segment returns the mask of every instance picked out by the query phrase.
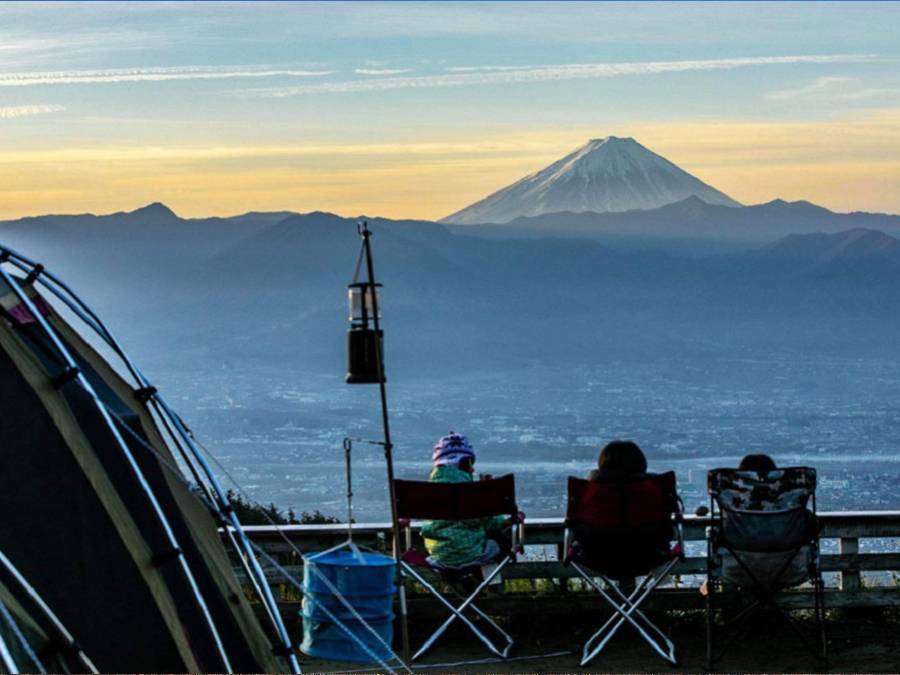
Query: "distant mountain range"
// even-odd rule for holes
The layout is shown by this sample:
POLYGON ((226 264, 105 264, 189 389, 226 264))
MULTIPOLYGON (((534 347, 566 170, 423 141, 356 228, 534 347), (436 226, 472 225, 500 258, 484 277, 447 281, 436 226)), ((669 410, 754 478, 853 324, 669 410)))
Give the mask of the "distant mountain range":
MULTIPOLYGON (((367 219, 394 257, 386 273, 403 275, 413 283, 417 275, 459 277, 459 262, 444 252, 464 248, 465 277, 480 276, 479 264, 512 273, 519 264, 547 251, 557 257, 619 268, 637 253, 671 259, 696 258, 789 260, 798 265, 872 264, 885 271, 892 269, 900 247, 900 216, 864 213, 839 214, 806 202, 775 202, 739 208, 708 204, 695 196, 657 209, 619 213, 553 213, 496 225, 458 226, 415 220, 367 219), (728 256, 712 256, 703 249, 703 242, 722 240, 742 243, 731 247, 728 256), (680 239, 684 242, 679 248, 670 244, 680 239)), ((0 242, 29 251, 73 269, 99 269, 128 276, 136 284, 157 276, 160 268, 175 274, 206 269, 221 262, 231 266, 230 277, 264 279, 286 266, 295 277, 340 279, 355 255, 357 218, 346 218, 329 213, 253 212, 232 217, 182 219, 164 205, 157 202, 136 210, 105 215, 48 215, 0 222, 0 242)), ((549 274, 555 266, 545 263, 543 274, 549 274)))
POLYGON ((837 213, 805 201, 789 202, 779 199, 764 204, 735 208, 707 203, 698 197, 694 196, 655 209, 630 211, 619 213, 582 213, 562 212, 519 218, 504 224, 461 226, 452 229, 479 236, 506 238, 513 236, 546 237, 575 237, 662 247, 682 240, 703 250, 711 243, 729 243, 733 246, 755 246, 792 234, 834 233, 852 229, 874 229, 900 235, 900 216, 865 212, 837 213))
POLYGON ((592 140, 561 159, 538 171, 441 220, 445 223, 464 224, 505 223, 523 217, 532 217, 559 212, 583 213, 588 212, 603 213, 653 209, 695 196, 709 204, 733 207, 741 206, 736 200, 706 184, 663 157, 651 151, 633 139, 611 136, 592 140))
MULTIPOLYGON (((690 245, 687 257, 658 246, 626 247, 573 235, 557 236, 521 225, 538 219, 481 227, 372 218, 377 274, 385 285, 384 304, 393 368, 403 371, 471 372, 553 360, 578 363, 613 358, 644 358, 667 353, 713 354, 727 349, 894 349, 900 330, 895 308, 900 300, 900 238, 872 228, 773 237, 725 254, 701 255, 690 245)), ((280 360, 306 369, 339 372, 343 368, 346 290, 359 248, 356 220, 320 212, 306 214, 252 213, 230 218, 182 219, 161 204, 154 204, 136 211, 105 216, 44 216, 0 223, 0 242, 41 261, 75 285, 157 367, 187 367, 197 359, 226 364, 268 364, 280 360)), ((646 213, 682 213, 667 222, 687 225, 691 211, 703 222, 704 214, 757 214, 725 225, 774 232, 791 224, 826 229, 857 222, 874 222, 896 228, 897 217, 866 214, 835 214, 808 204, 775 203, 741 208, 708 205, 699 200, 688 200, 646 213), (768 226, 762 217, 782 214, 781 225, 768 226)), ((637 217, 634 213, 581 215, 585 229, 596 226, 595 219, 637 217)))
MULTIPOLYGON (((612 137, 590 142, 554 164, 439 222, 368 218, 376 248, 376 272, 385 286, 384 305, 392 369, 412 373, 420 369, 453 373, 518 368, 541 362, 577 364, 611 358, 644 359, 675 353, 711 359, 716 353, 827 350, 894 349, 900 338, 900 216, 865 213, 839 214, 807 202, 776 201, 745 207, 632 140, 612 137)), ((50 215, 0 222, 0 243, 13 246, 69 279, 160 368, 189 367, 192 363, 255 364, 291 363, 307 371, 340 372, 344 361, 345 295, 359 248, 357 220, 328 213, 251 212, 231 217, 182 219, 160 202, 133 211, 104 215, 50 215)))

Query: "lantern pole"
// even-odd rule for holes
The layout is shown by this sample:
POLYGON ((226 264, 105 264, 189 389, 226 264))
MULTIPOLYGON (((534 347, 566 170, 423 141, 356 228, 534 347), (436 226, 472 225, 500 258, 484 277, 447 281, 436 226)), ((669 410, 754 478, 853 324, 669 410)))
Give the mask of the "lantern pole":
MULTIPOLYGON (((363 240, 369 286, 366 292, 371 292, 374 333, 375 357, 381 404, 384 441, 384 456, 386 462, 392 525, 393 551, 398 588, 400 592, 402 636, 404 661, 409 661, 410 648, 406 610, 406 601, 400 565, 400 530, 396 507, 392 445, 390 431, 385 379, 382 355, 381 334, 378 301, 370 239, 371 233, 367 226, 367 222, 363 221, 358 227, 358 231, 363 240)), ((361 306, 365 308, 367 299, 364 293, 361 306)))

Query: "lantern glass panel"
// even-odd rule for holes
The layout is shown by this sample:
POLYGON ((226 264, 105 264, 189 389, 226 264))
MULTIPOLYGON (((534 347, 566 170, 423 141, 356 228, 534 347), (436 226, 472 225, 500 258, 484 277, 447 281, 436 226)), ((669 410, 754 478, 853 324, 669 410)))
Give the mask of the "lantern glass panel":
POLYGON ((350 286, 348 290, 349 310, 349 320, 360 322, 363 320, 363 300, 365 297, 365 311, 367 319, 372 319, 374 306, 373 297, 373 289, 377 298, 378 310, 378 318, 381 319, 381 295, 378 288, 367 285, 350 286))

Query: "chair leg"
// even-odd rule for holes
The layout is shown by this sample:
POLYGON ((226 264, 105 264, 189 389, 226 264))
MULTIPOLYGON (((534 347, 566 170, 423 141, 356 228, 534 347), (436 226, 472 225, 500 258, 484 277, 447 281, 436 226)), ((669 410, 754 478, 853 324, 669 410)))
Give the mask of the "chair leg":
POLYGON ((828 661, 827 640, 825 626, 826 615, 825 615, 824 592, 824 584, 820 573, 816 581, 815 587, 817 611, 817 619, 819 624, 819 628, 821 648, 821 653, 822 659, 826 668, 828 667, 828 661))
MULTIPOLYGON (((499 634, 503 637, 506 643, 505 647, 499 655, 505 659, 514 643, 511 636, 505 631, 488 615, 477 606, 474 602, 467 607, 480 617, 480 619, 489 625, 499 634)), ((460 601, 465 601, 466 597, 458 593, 453 593, 458 597, 460 601)))
MULTIPOLYGON (((634 618, 639 621, 643 621, 645 627, 656 634, 659 640, 654 640, 658 645, 660 640, 666 644, 668 651, 664 654, 658 649, 662 657, 675 665, 677 661, 674 644, 638 607, 643 598, 637 602, 633 601, 638 592, 637 588, 627 597, 617 585, 612 584, 611 588, 619 597, 624 604, 629 606, 634 605, 634 618)), ((644 597, 645 597, 663 580, 675 563, 674 560, 652 575, 644 578, 650 586, 644 597)))
POLYGON ((411 655, 409 633, 405 575, 401 573, 399 576, 400 585, 399 589, 400 601, 401 627, 402 647, 404 662, 409 663, 411 655))
POLYGON ((644 639, 660 656, 673 665, 677 664, 674 643, 640 611, 639 606, 661 581, 677 561, 673 560, 655 573, 644 578, 635 590, 627 597, 604 577, 602 577, 622 599, 621 605, 583 569, 573 562, 573 568, 613 607, 614 613, 600 629, 588 639, 583 648, 581 666, 586 665, 598 655, 618 630, 627 621, 635 628, 644 639), (659 637, 654 637, 651 633, 655 633, 659 637))
POLYGON ((500 564, 487 578, 483 580, 469 596, 457 608, 451 603, 430 583, 407 564, 402 563, 404 572, 418 581, 435 597, 450 610, 451 614, 443 623, 425 642, 411 658, 412 662, 416 660, 428 651, 453 622, 458 619, 464 623, 482 642, 491 652, 502 658, 506 658, 514 642, 510 636, 473 604, 475 598, 500 572, 509 560, 500 564), (484 635, 470 619, 462 613, 468 608, 473 610, 480 616, 487 619, 488 623, 502 635, 506 643, 503 649, 498 648, 488 637, 484 635))
POLYGON ((706 584, 707 591, 705 599, 706 609, 706 670, 711 671, 713 666, 714 622, 714 615, 715 605, 714 601, 715 585, 714 578, 708 574, 706 584))
POLYGON ((468 606, 484 621, 488 624, 498 633, 504 638, 506 644, 503 650, 501 650, 499 656, 506 659, 514 643, 514 639, 484 612, 473 603, 468 606))
MULTIPOLYGON (((821 653, 815 648, 796 621, 787 610, 780 606, 775 597, 776 593, 775 584, 788 568, 801 549, 797 548, 782 566, 770 584, 765 584, 761 582, 738 554, 733 549, 728 548, 734 558, 747 575, 752 583, 759 605, 770 608, 775 611, 796 634, 806 648, 816 657, 821 657, 827 664, 827 645, 824 629, 824 589, 820 569, 813 578, 813 588, 815 607, 815 615, 821 643, 821 653)), ((816 541, 816 551, 818 546, 816 541)))
POLYGON ((755 599, 751 601, 734 615, 726 619, 725 616, 724 607, 722 613, 722 628, 719 632, 720 638, 720 643, 717 651, 712 652, 711 657, 711 664, 717 664, 724 656, 730 647, 742 633, 744 627, 748 620, 762 604, 755 599))
MULTIPOLYGON (((587 665, 605 646, 623 624, 625 620, 621 615, 620 607, 597 585, 592 578, 586 577, 589 583, 613 606, 614 612, 607 620, 585 643, 583 647, 581 666, 587 665), (602 640, 595 648, 594 644, 597 640, 602 640)), ((633 590, 631 595, 635 596, 642 591, 646 583, 646 579, 633 590)), ((573 566, 584 576, 584 571, 579 568, 573 562, 573 566)), ((611 583, 607 582, 612 589, 616 587, 611 583)))

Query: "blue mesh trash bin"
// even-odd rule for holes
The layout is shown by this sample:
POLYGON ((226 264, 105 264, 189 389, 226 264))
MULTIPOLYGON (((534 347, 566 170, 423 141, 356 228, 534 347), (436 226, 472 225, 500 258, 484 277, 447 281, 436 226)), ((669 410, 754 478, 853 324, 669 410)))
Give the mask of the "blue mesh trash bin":
POLYGON ((320 554, 314 554, 306 559, 304 571, 304 596, 301 613, 303 622, 303 640, 299 649, 309 655, 330 660, 372 662, 374 657, 334 621, 335 617, 380 659, 389 659, 392 655, 385 645, 391 645, 393 636, 393 601, 395 590, 395 561, 391 558, 377 553, 363 552, 356 553, 349 549, 341 549, 320 554), (335 591, 341 594, 360 616, 384 640, 384 645, 371 633, 335 595, 335 591), (323 580, 322 576, 329 581, 334 591, 323 580))

